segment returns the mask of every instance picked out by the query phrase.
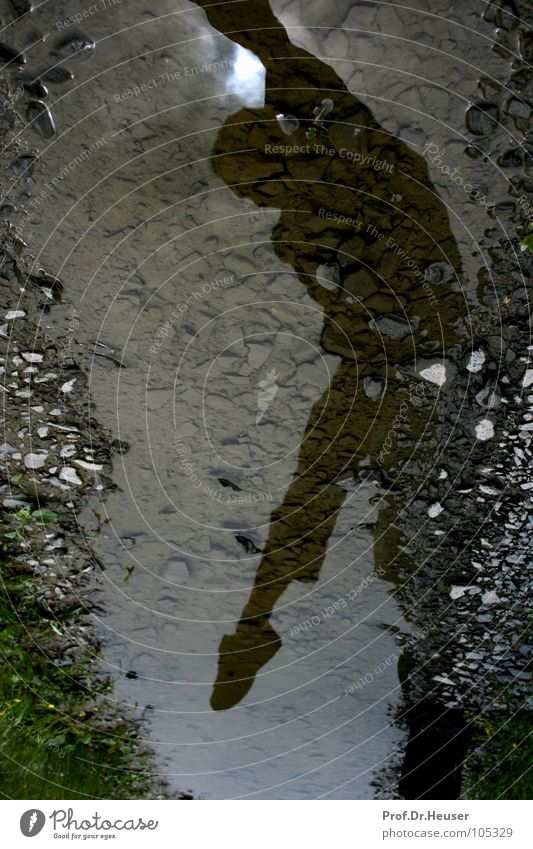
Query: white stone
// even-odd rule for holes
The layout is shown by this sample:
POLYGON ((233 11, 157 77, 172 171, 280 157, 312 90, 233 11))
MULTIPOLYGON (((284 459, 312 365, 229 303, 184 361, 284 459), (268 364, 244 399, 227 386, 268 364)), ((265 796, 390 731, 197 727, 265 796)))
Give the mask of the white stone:
POLYGON ((39 436, 39 437, 44 438, 48 436, 49 428, 46 426, 42 426, 37 429, 37 432, 39 436))
POLYGON ((44 453, 31 453, 25 456, 24 461, 26 468, 31 469, 36 469, 40 468, 45 465, 48 454, 48 452, 44 453))
POLYGON ((466 365, 466 369, 472 373, 475 373, 480 371, 485 361, 485 354, 482 350, 478 350, 472 352, 468 361, 466 365))
POLYGON ((69 381, 65 382, 61 387, 61 392, 63 393, 67 393, 71 392, 73 388, 76 381, 76 378, 74 378, 69 381))
POLYGON ((73 461, 79 466, 87 470, 94 471, 99 471, 103 469, 102 465, 85 461, 86 460, 77 459, 73 461))
POLYGON ((476 425, 475 430, 476 438, 481 441, 485 441, 490 439, 494 437, 494 426, 492 422, 488 419, 484 419, 476 425))
POLYGON ((79 477, 76 472, 72 467, 64 466, 61 470, 59 476, 60 479, 69 483, 76 485, 81 485, 82 481, 79 477))
POLYGON ((76 453, 76 446, 72 445, 65 445, 61 450, 59 455, 63 458, 68 458, 72 456, 76 453))
POLYGON ((24 360, 30 363, 38 363, 43 361, 44 357, 42 354, 34 352, 25 352, 21 355, 24 360))
POLYGON ((419 372, 420 376, 428 381, 433 383, 439 386, 443 386, 446 382, 447 377, 446 373, 446 369, 444 365, 439 363, 435 363, 427 368, 423 369, 419 372))
POLYGON ((483 595, 481 600, 483 604, 494 604, 500 602, 501 600, 495 591, 486 591, 483 595))
POLYGON ((21 310, 10 310, 5 314, 4 318, 7 320, 12 320, 23 317, 25 316, 25 312, 21 310))
POLYGON ((454 600, 461 598, 466 592, 468 588, 463 586, 453 585, 450 592, 450 597, 454 600))
POLYGON ((523 388, 528 388, 533 382, 533 369, 527 369, 524 375, 523 382, 523 388))
POLYGON ((445 510, 440 503, 441 502, 437 502, 433 504, 428 508, 428 514, 431 518, 435 518, 441 514, 445 510))

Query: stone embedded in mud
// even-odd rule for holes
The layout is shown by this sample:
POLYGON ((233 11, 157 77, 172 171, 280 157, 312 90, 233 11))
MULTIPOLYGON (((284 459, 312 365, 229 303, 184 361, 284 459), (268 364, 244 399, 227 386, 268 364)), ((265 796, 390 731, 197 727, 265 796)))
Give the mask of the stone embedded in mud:
POLYGON ((101 464, 93 463, 85 461, 86 460, 77 459, 73 461, 79 466, 84 469, 91 471, 101 471, 103 467, 101 464))
POLYGON ((425 269, 424 274, 425 280, 434 285, 446 283, 454 278, 454 271, 451 266, 443 262, 434 262, 425 269))
POLYGON ((334 262, 321 264, 317 269, 316 276, 317 282, 323 287, 331 291, 338 289, 340 285, 340 266, 334 262))
POLYGON ((516 117, 528 119, 531 114, 531 109, 528 104, 517 98, 512 98, 507 105, 507 111, 511 116, 516 117))
POLYGON ((15 319, 24 317, 26 314, 24 311, 20 310, 10 310, 5 314, 4 318, 7 320, 15 320, 15 319))
POLYGON ((95 42, 88 36, 78 32, 78 34, 66 37, 57 43, 53 53, 63 58, 78 56, 82 56, 85 58, 91 54, 95 46, 95 42))
POLYGON ((492 409, 498 406, 501 402, 501 394, 497 386, 492 382, 488 382, 482 390, 476 394, 475 399, 480 406, 492 409))
POLYGON ((76 378, 72 378, 71 380, 66 382, 61 386, 60 391, 63 393, 70 393, 73 389, 74 385, 76 381, 76 378))
POLYGON ((523 163, 523 154, 520 148, 513 148, 506 151, 497 158, 497 163, 500 167, 505 168, 520 167, 523 163))
POLYGON ((28 122, 30 122, 36 131, 45 138, 49 138, 56 134, 56 130, 52 115, 45 103, 39 100, 33 100, 28 105, 26 113, 28 122))
POLYGON ((67 68, 60 66, 62 67, 54 67, 50 68, 40 75, 42 80, 52 83, 59 84, 73 79, 73 74, 67 68))
POLYGON ((48 456, 48 452, 44 453, 30 453, 24 457, 24 464, 26 468, 31 469, 37 469, 43 467, 45 464, 48 456))
POLYGON ((488 495, 498 496, 501 494, 499 490, 494 487, 486 485, 480 485, 479 490, 482 493, 488 495))
POLYGON ((31 363, 38 363, 43 361, 44 355, 39 353, 33 352, 23 352, 21 355, 24 360, 31 363))
POLYGON ((465 121, 468 130, 472 133, 480 136, 489 134, 494 131, 498 117, 498 108, 493 104, 483 102, 481 103, 472 105, 466 112, 465 121))
POLYGON ((16 64, 26 64, 26 59, 23 54, 3 42, 0 42, 0 62, 3 64, 7 64, 12 62, 16 64))
POLYGON ((434 504, 430 505, 427 512, 430 518, 435 518, 441 514, 445 510, 439 502, 435 502, 434 504))
POLYGON ((446 367, 443 363, 435 363, 419 371, 420 377, 441 387, 445 384, 448 378, 446 367))
POLYGON ((47 87, 39 80, 35 80, 35 81, 24 83, 24 89, 33 97, 40 99, 44 97, 47 97, 49 93, 47 87))
POLYGON ((485 352, 480 349, 475 351, 472 351, 467 362, 465 366, 467 370, 473 373, 477 373, 481 370, 486 358, 485 352))
POLYGON ((25 14, 33 11, 33 5, 32 0, 10 0, 11 5, 13 8, 17 16, 20 17, 25 14))
POLYGON ((414 319, 412 322, 400 316, 390 315, 380 315, 370 321, 369 324, 370 328, 379 332, 382 334, 391 338, 401 338, 412 333, 418 325, 420 319, 414 319))
POLYGON ((526 62, 531 63, 533 62, 533 32, 529 28, 523 30, 520 35, 520 50, 523 57, 526 62))
POLYGON ((385 384, 383 380, 375 379, 371 377, 366 377, 363 381, 363 386, 366 396, 371 400, 376 401, 380 399, 383 395, 385 384))
POLYGON ((501 600, 495 591, 486 591, 483 595, 481 599, 482 603, 487 605, 490 604, 495 604, 500 602, 501 600))
POLYGON ((528 388, 532 383, 533 385, 533 369, 527 369, 524 375, 522 384, 523 388, 528 388))
POLYGON ((113 451, 118 454, 125 455, 129 450, 129 443, 120 439, 116 439, 111 442, 110 446, 113 451))
POLYGON ((76 485, 81 485, 82 481, 79 477, 76 472, 72 467, 64 466, 61 470, 59 476, 60 480, 76 485))
POLYGON ((467 591, 468 589, 467 587, 455 585, 452 585, 450 593, 450 597, 454 600, 461 598, 467 591))
POLYGON ((475 430, 476 438, 481 441, 485 441, 490 439, 494 437, 494 426, 492 422, 488 419, 484 419, 476 425, 475 430))

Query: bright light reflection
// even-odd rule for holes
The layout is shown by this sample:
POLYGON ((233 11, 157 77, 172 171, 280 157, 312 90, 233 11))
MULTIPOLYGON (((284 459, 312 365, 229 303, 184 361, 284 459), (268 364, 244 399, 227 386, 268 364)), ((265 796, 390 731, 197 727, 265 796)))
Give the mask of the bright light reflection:
POLYGON ((239 45, 235 45, 235 51, 233 59, 233 70, 229 83, 229 87, 237 93, 246 90, 246 101, 249 106, 263 105, 264 101, 265 68, 259 59, 250 51, 244 48, 239 45))

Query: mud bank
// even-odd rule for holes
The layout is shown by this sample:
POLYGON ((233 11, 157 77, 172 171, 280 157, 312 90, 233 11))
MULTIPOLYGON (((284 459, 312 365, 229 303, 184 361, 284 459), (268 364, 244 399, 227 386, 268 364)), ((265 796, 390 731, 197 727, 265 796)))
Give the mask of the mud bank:
MULTIPOLYGON (((4 798, 170 798, 165 783, 159 780, 153 754, 145 743, 143 723, 114 699, 112 682, 99 663, 100 645, 96 625, 99 615, 99 595, 106 575, 90 547, 105 521, 98 512, 108 492, 117 488, 112 481, 112 457, 128 449, 101 426, 93 415, 86 376, 87 362, 76 340, 83 317, 73 316, 64 333, 53 339, 43 326, 51 320, 55 304, 60 303, 64 284, 36 265, 13 220, 14 207, 5 198, 0 210, 0 332, 2 412, 0 500, 1 647, 3 666, 0 676, 0 775, 4 798), (89 505, 94 520, 88 525, 79 524, 79 513, 89 505)), ((5 195, 32 161, 32 153, 26 150, 23 155, 8 143, 21 124, 13 108, 15 94, 2 82, 2 112, 0 116, 0 144, 2 148, 2 184, 5 195)))
MULTIPOLYGON (((508 200, 501 199, 490 212, 480 248, 488 261, 478 274, 478 306, 469 317, 470 346, 450 352, 444 367, 454 386, 439 394, 433 445, 436 455, 428 465, 426 482, 411 489, 408 504, 400 513, 401 552, 397 558, 400 596, 420 638, 412 639, 398 662, 405 702, 398 720, 409 728, 410 735, 398 782, 387 786, 407 798, 528 798, 530 787, 526 764, 531 756, 530 727, 533 705, 532 678, 532 562, 533 418, 531 320, 532 256, 520 246, 531 218, 532 184, 531 110, 525 108, 523 119, 513 126, 518 155, 503 151, 497 161, 509 176, 508 200)), ((514 123, 503 90, 518 98, 530 98, 533 92, 530 45, 531 10, 522 3, 512 9, 523 18, 511 21, 496 7, 484 18, 496 26, 494 49, 503 53, 512 45, 519 48, 520 59, 512 60, 510 76, 492 83, 491 93, 494 115, 507 127, 514 123)), ((486 162, 492 138, 488 123, 476 130, 472 158, 486 162)), ((418 462, 400 468, 403 478, 419 473, 418 462)), ((487 93, 490 83, 483 79, 479 86, 487 93)))

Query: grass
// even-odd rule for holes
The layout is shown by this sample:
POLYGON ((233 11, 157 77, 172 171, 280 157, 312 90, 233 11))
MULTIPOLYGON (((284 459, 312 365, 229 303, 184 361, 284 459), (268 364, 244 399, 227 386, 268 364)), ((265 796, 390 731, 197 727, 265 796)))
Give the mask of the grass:
MULTIPOLYGON (((0 651, 3 662, 0 667, 0 791, 4 798, 24 799, 149 798, 155 793, 162 794, 150 770, 150 760, 135 722, 118 715, 108 700, 111 684, 93 672, 95 648, 89 645, 86 651, 77 652, 78 661, 72 662, 63 654, 65 643, 63 633, 72 624, 79 624, 79 605, 52 611, 41 594, 41 579, 15 557, 14 551, 21 540, 21 522, 29 520, 27 515, 11 514, 8 525, 0 523, 0 651)), ((44 516, 36 517, 40 521, 55 521, 57 516, 44 516)))
POLYGON ((517 800, 531 800, 533 796, 533 727, 531 711, 490 711, 469 716, 475 730, 471 753, 466 759, 463 798, 490 800, 504 799, 517 800))

